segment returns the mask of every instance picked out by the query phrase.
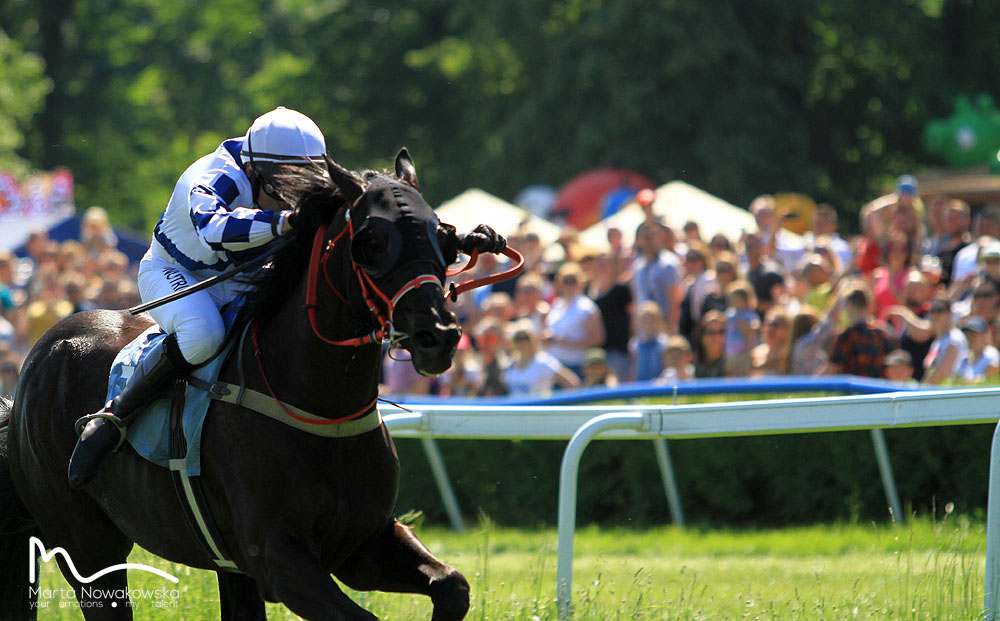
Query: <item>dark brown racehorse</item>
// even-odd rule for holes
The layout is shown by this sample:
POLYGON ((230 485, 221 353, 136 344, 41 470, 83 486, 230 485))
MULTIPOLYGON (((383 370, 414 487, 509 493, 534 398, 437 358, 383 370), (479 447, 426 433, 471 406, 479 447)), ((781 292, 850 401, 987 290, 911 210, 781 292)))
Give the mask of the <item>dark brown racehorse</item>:
MULTIPOLYGON (((467 239, 439 222, 421 196, 413 164, 405 150, 396 159, 395 174, 353 173, 327 161, 328 174, 318 169, 288 181, 297 201, 296 241, 276 252, 269 267, 263 269, 244 311, 258 336, 259 360, 249 345, 241 353, 248 387, 326 419, 356 417, 369 410, 376 397, 383 335, 409 350, 416 370, 433 375, 448 369, 461 333, 441 291, 446 268, 467 239), (318 271, 308 269, 314 246, 320 259, 318 271)), ((330 574, 352 589, 423 593, 433 600, 433 619, 463 619, 469 606, 469 584, 460 573, 436 559, 394 515, 399 461, 385 425, 350 438, 319 437, 234 405, 215 401, 209 410, 202 437, 202 478, 210 509, 239 573, 218 573, 223 619, 264 619, 264 600, 281 603, 306 619, 369 619, 374 617, 347 597, 330 574)), ((74 420, 103 406, 109 369, 116 352, 153 323, 147 315, 95 310, 68 317, 45 334, 28 355, 11 411, 0 430, 0 489, 0 619, 34 618, 27 580, 29 535, 38 537, 47 548, 63 547, 83 577, 124 562, 135 543, 166 559, 201 569, 217 569, 186 521, 167 471, 139 457, 127 443, 110 456, 91 483, 77 491, 66 480, 67 462, 75 442, 74 420)), ((86 620, 132 618, 128 602, 85 595, 127 592, 126 571, 109 572, 83 589, 60 556, 61 570, 79 598, 86 620)), ((222 379, 236 384, 238 360, 230 359, 223 368, 222 379)))

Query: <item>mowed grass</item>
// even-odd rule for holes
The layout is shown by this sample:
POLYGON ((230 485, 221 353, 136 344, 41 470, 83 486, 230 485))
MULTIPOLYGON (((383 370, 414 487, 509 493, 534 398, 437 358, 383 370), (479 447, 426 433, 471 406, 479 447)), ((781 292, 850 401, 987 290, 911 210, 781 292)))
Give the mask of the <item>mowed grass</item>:
MULTIPOLYGON (((985 524, 980 520, 950 516, 940 523, 917 519, 908 524, 828 525, 755 531, 703 530, 666 527, 643 530, 584 528, 576 533, 573 584, 574 619, 973 619, 982 615, 985 559, 985 524)), ((472 586, 472 606, 467 619, 556 619, 555 585, 557 536, 554 529, 532 530, 509 529, 486 524, 460 535, 441 528, 420 528, 419 536, 435 554, 463 572, 472 586)), ((143 596, 134 602, 135 619, 218 619, 219 607, 215 575, 171 564, 137 548, 128 561, 150 565, 181 578, 177 586, 146 572, 130 572, 130 589, 176 588, 176 593, 143 596)), ((352 598, 382 619, 430 619, 431 607, 428 598, 408 595, 351 592, 352 598)), ((39 619, 82 619, 73 599, 65 597, 68 587, 51 563, 42 567, 42 588, 52 590, 39 619)), ((268 619, 298 619, 283 606, 268 604, 268 619)))

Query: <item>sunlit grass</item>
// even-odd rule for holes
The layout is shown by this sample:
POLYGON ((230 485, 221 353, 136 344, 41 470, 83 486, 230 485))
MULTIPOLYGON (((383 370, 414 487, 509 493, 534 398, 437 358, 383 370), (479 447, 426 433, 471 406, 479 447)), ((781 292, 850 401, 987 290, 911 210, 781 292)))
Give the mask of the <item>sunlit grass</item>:
MULTIPOLYGON (((574 613, 576 619, 727 619, 738 618, 787 619, 848 618, 973 619, 982 613, 986 526, 980 521, 951 516, 940 523, 917 519, 904 526, 841 524, 754 531, 681 529, 664 527, 640 531, 586 527, 576 533, 573 584, 574 613)), ((556 619, 556 533, 553 529, 523 530, 496 527, 488 524, 460 535, 440 528, 420 528, 419 535, 433 552, 463 572, 472 584, 472 606, 468 619, 556 619)), ((129 561, 145 563, 181 577, 177 597, 164 608, 154 608, 150 601, 136 601, 135 619, 209 619, 218 617, 218 596, 214 574, 179 567, 137 549, 129 561)), ((430 601, 421 596, 375 593, 350 593, 356 601, 383 619, 428 619, 431 613, 430 601)), ((41 619, 80 619, 79 609, 52 600, 41 619)), ((52 565, 43 568, 43 585, 50 589, 67 588, 52 565)), ((149 574, 132 573, 130 585, 154 589, 163 581, 149 574)), ((298 618, 280 605, 268 605, 269 619, 298 618)))

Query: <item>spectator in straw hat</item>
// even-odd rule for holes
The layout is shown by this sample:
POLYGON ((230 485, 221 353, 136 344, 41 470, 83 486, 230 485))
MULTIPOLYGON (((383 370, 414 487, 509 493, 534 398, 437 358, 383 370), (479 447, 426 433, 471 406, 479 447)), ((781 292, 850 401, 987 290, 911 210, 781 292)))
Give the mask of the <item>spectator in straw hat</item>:
POLYGON ((616 374, 609 364, 608 357, 604 349, 599 348, 591 348, 587 353, 584 363, 584 372, 582 385, 588 387, 602 386, 612 388, 617 387, 619 382, 616 374))
POLYGON ((583 363, 586 352, 589 348, 600 346, 604 341, 605 336, 599 308, 592 300, 583 294, 583 272, 577 263, 566 263, 558 271, 554 283, 556 296, 545 319, 542 336, 546 351, 578 375, 582 377, 583 363))

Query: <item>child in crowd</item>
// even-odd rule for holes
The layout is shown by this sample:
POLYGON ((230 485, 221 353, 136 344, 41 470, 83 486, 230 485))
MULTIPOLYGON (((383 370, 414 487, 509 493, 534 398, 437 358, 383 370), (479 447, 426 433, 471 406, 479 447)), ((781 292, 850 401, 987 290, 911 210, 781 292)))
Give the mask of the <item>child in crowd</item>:
POLYGON ((488 317, 477 324, 473 332, 480 370, 476 384, 472 392, 478 396, 496 396, 508 394, 508 390, 504 377, 505 371, 510 362, 508 354, 504 346, 504 326, 496 318, 488 317))
POLYGON ((663 327, 663 320, 660 306, 652 300, 646 300, 639 305, 636 329, 636 333, 629 343, 629 348, 636 381, 648 381, 657 378, 663 370, 663 354, 668 345, 668 336, 663 327))
POLYGON ((619 382, 618 378, 608 363, 607 353, 602 348, 591 348, 586 355, 583 369, 584 373, 582 385, 586 387, 601 386, 612 388, 617 387, 619 382))
POLYGON ((694 356, 690 343, 683 336, 673 335, 668 338, 667 346, 663 354, 663 370, 657 380, 664 382, 671 383, 677 380, 686 380, 695 378, 694 356))
POLYGON ((748 376, 751 369, 750 351, 757 343, 757 335, 760 324, 759 316, 755 310, 757 303, 753 288, 747 280, 737 280, 727 285, 726 294, 728 307, 726 312, 727 322, 725 340, 726 376, 748 376))
POLYGON ((511 324, 510 346, 513 361, 506 369, 504 378, 510 394, 522 396, 549 394, 554 386, 562 388, 574 388, 580 385, 579 377, 552 355, 541 349, 539 338, 530 320, 518 320, 511 324))
POLYGON ((440 396, 470 396, 475 394, 476 388, 480 385, 482 377, 482 367, 472 346, 472 342, 468 334, 463 334, 459 340, 451 367, 439 377, 440 385, 440 396))
POLYGON ((910 353, 900 348, 889 353, 886 357, 884 363, 884 374, 886 379, 908 385, 917 385, 917 381, 913 377, 914 369, 910 353))

